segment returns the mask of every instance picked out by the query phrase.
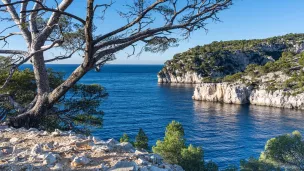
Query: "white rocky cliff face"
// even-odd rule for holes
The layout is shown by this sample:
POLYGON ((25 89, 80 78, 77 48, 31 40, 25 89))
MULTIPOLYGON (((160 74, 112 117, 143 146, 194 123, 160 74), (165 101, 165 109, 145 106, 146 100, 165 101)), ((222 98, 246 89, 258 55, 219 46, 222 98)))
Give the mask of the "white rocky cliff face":
POLYGON ((158 74, 158 83, 179 83, 192 84, 196 84, 201 83, 202 78, 197 73, 193 72, 188 72, 179 76, 175 75, 171 73, 166 73, 163 75, 158 74))
POLYGON ((194 100, 207 101, 228 103, 235 104, 247 104, 247 103, 256 105, 278 107, 284 108, 299 109, 304 109, 304 93, 298 94, 294 96, 288 95, 282 90, 277 90, 272 92, 266 91, 266 89, 262 86, 258 88, 254 89, 250 86, 247 86, 243 84, 233 83, 203 83, 196 86, 193 97, 194 100))
POLYGON ((238 104, 244 104, 249 102, 249 98, 251 91, 252 87, 247 87, 243 85, 234 84, 222 83, 203 83, 201 84, 196 86, 195 89, 193 97, 194 100, 208 101, 215 102, 220 102, 238 104))

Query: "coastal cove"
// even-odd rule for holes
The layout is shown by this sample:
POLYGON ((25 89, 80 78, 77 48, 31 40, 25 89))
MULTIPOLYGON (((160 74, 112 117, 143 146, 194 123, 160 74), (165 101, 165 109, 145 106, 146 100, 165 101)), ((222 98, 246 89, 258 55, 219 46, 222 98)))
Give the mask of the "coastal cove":
MULTIPOLYGON (((239 160, 247 158, 251 156, 258 157, 268 139, 278 135, 292 132, 294 130, 298 130, 303 133, 304 131, 303 125, 304 119, 303 111, 248 105, 234 105, 208 102, 194 101, 192 99, 194 89, 194 85, 166 84, 162 85, 157 83, 157 73, 164 66, 160 65, 105 65, 99 73, 92 71, 81 79, 79 83, 92 84, 97 83, 105 87, 109 93, 109 97, 104 102, 101 107, 105 113, 103 128, 93 130, 93 134, 103 139, 115 138, 119 139, 124 132, 133 137, 137 134, 139 128, 143 128, 148 136, 150 146, 154 145, 157 139, 161 139, 164 135, 164 131, 167 124, 174 120, 181 122, 184 125, 187 142, 197 146, 202 146, 204 150, 206 161, 211 159, 221 167, 223 167, 233 164, 239 165, 239 160)), ((78 65, 46 65, 56 71, 65 72, 67 77, 78 65)), ((31 65, 23 65, 21 69, 31 67, 31 65)))

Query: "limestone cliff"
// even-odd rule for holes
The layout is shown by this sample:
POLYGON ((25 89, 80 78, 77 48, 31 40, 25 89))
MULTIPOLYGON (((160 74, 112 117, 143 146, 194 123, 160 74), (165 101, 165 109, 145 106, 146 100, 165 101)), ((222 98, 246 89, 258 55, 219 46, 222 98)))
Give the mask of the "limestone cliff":
POLYGON ((250 85, 249 87, 242 84, 219 83, 203 83, 201 84, 196 86, 193 97, 194 100, 209 101, 216 102, 220 102, 238 104, 245 104, 249 102, 249 97, 253 88, 250 85))
POLYGON ((253 65, 249 65, 244 72, 226 76, 220 83, 202 83, 196 86, 193 97, 194 100, 210 101, 239 104, 244 104, 248 103, 256 105, 268 106, 297 109, 304 109, 304 52, 299 54, 288 52, 284 52, 281 58, 274 62, 270 62, 263 66, 253 65))
POLYGON ((267 91, 265 88, 259 88, 255 89, 251 86, 247 86, 243 84, 229 83, 203 83, 196 86, 193 97, 194 100, 208 101, 217 102, 221 102, 233 104, 247 104, 247 103, 255 105, 268 106, 285 108, 300 109, 304 110, 304 92, 296 95, 287 95, 285 91, 281 90, 277 90, 272 92, 267 91))
POLYGON ((290 34, 282 36, 274 37, 266 39, 243 40, 214 42, 210 44, 193 48, 185 52, 175 55, 172 60, 167 61, 162 69, 158 74, 158 83, 193 83, 195 84, 203 82, 210 79, 218 78, 244 71, 249 64, 263 65, 270 61, 274 61, 279 59, 283 52, 290 52, 299 53, 304 50, 304 34, 290 34))
POLYGON ((165 72, 161 74, 158 74, 158 82, 161 83, 179 83, 192 84, 196 84, 201 83, 202 78, 198 73, 194 72, 190 72, 182 73, 181 75, 177 75, 169 72, 165 72))

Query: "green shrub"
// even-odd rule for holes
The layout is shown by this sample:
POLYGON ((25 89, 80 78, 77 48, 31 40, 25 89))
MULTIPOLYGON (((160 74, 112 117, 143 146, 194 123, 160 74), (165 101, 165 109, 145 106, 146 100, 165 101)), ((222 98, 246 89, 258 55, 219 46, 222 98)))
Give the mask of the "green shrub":
POLYGON ((191 145, 190 144, 187 148, 185 144, 184 134, 184 130, 182 126, 179 122, 173 121, 166 127, 166 131, 165 136, 163 141, 158 140, 156 144, 152 149, 154 153, 160 154, 164 159, 167 162, 171 164, 177 164, 181 166, 187 171, 210 171, 214 170, 218 170, 217 164, 210 162, 205 165, 204 166, 203 153, 203 149, 200 147, 195 147, 191 145))
POLYGON ((292 167, 300 170, 304 170, 304 142, 303 142, 301 133, 299 131, 295 131, 291 134, 288 134, 276 137, 271 139, 267 141, 265 148, 265 151, 261 154, 260 159, 262 161, 273 164, 281 166, 292 167))
POLYGON ((140 149, 144 149, 148 150, 148 138, 142 128, 141 127, 135 139, 134 145, 135 147, 140 149))
POLYGON ((299 61, 298 61, 300 65, 304 66, 304 53, 302 53, 300 59, 299 57, 299 61))
POLYGON ((120 143, 125 142, 130 142, 129 136, 125 133, 124 133, 120 139, 120 143))
POLYGON ((156 146, 153 146, 152 149, 153 152, 158 154, 162 156, 166 162, 173 164, 179 164, 182 158, 181 154, 181 150, 186 147, 185 144, 184 134, 184 130, 182 126, 179 122, 173 121, 166 127, 166 131, 165 136, 163 141, 158 140, 156 143, 156 146))
POLYGON ((243 171, 280 171, 280 168, 274 166, 273 164, 264 162, 256 159, 254 158, 249 158, 249 160, 241 160, 240 163, 240 170, 243 171))
POLYGON ((219 170, 217 165, 215 165, 217 164, 211 161, 209 161, 209 162, 205 164, 204 169, 203 171, 218 171, 219 170))
POLYGON ((238 73, 231 75, 226 75, 228 76, 224 77, 223 82, 234 82, 241 79, 243 74, 244 73, 239 72, 238 73))
POLYGON ((202 78, 202 82, 207 83, 217 83, 221 82, 222 79, 220 78, 204 77, 202 78))
POLYGON ((203 157, 203 151, 201 147, 195 147, 191 145, 189 145, 188 148, 186 148, 182 149, 181 153, 182 159, 180 163, 181 166, 187 171, 202 171, 204 168, 204 163, 202 159, 203 157))

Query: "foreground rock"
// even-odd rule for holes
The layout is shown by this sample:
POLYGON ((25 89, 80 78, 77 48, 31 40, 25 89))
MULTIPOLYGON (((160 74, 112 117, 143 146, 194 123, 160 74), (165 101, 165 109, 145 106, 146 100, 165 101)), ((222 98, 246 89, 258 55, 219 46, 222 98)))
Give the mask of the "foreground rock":
POLYGON ((6 128, 8 129, 0 130, 0 171, 18 171, 24 170, 28 171, 43 170, 51 170, 66 171, 71 170, 118 171, 151 171, 183 171, 182 167, 175 165, 171 165, 164 162, 160 155, 150 154, 144 151, 137 150, 129 143, 120 143, 113 139, 106 141, 101 141, 94 137, 87 137, 75 134, 72 132, 64 132, 57 130, 55 132, 49 133, 33 129, 31 130, 6 128))

